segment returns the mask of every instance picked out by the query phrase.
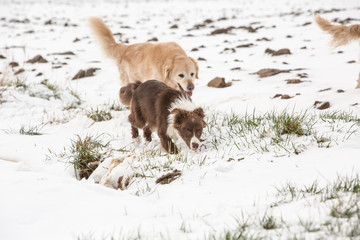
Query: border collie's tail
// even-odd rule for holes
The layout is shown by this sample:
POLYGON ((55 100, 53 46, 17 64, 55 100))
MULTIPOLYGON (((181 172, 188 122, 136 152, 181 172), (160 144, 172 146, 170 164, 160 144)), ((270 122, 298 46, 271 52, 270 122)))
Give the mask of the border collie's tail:
POLYGON ((342 45, 345 45, 356 39, 360 39, 360 24, 347 26, 338 25, 334 25, 330 23, 330 22, 323 18, 318 15, 316 15, 315 20, 321 29, 332 35, 333 38, 331 43, 334 47, 335 48, 342 45))
POLYGON ((127 106, 131 106, 130 105, 133 95, 134 91, 136 90, 141 83, 142 82, 138 81, 134 83, 129 83, 129 84, 121 88, 119 92, 119 95, 121 103, 127 106))
POLYGON ((104 53, 109 57, 115 59, 119 58, 121 56, 121 52, 124 47, 124 45, 120 43, 116 43, 116 42, 110 29, 104 24, 103 20, 97 17, 90 17, 88 20, 93 33, 97 39, 104 53))

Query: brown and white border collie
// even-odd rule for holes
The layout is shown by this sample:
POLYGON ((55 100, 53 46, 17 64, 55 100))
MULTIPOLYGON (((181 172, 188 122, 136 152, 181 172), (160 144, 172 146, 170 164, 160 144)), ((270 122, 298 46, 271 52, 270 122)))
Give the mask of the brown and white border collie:
POLYGON ((143 83, 134 85, 129 84, 123 88, 123 94, 120 90, 120 98, 122 102, 130 102, 130 114, 128 118, 132 128, 132 138, 136 140, 139 136, 138 129, 143 129, 145 140, 151 142, 151 132, 157 131, 162 147, 167 151, 171 153, 179 153, 178 149, 173 141, 177 142, 179 140, 185 142, 190 149, 196 151, 200 149, 200 139, 203 129, 206 125, 204 118, 205 117, 203 109, 194 105, 189 97, 184 93, 169 87, 165 84, 156 80, 149 80, 143 83))

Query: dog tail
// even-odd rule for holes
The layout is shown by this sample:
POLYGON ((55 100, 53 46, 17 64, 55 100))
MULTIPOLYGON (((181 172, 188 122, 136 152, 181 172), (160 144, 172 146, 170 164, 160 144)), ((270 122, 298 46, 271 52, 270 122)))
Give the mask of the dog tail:
POLYGON ((129 83, 128 85, 121 88, 119 94, 121 103, 127 106, 131 106, 130 105, 134 92, 138 87, 141 83, 142 82, 138 81, 134 83, 129 83))
POLYGON ((336 25, 331 24, 330 22, 323 18, 318 15, 314 18, 316 22, 322 30, 332 35, 332 41, 331 43, 334 47, 335 48, 342 45, 345 45, 356 39, 360 39, 360 25, 352 25, 348 26, 336 25))
POLYGON ((104 24, 103 20, 97 17, 90 17, 88 20, 93 33, 98 41, 102 49, 106 56, 107 56, 114 59, 119 58, 119 57, 124 46, 124 45, 120 43, 116 43, 116 42, 110 29, 104 24))

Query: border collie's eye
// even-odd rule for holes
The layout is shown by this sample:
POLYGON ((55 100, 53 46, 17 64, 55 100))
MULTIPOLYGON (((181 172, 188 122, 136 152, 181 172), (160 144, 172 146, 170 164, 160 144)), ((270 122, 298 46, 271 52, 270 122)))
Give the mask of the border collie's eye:
POLYGON ((190 74, 192 78, 194 75, 194 73, 193 73, 190 74))
POLYGON ((178 76, 182 78, 184 78, 184 74, 179 74, 178 76))

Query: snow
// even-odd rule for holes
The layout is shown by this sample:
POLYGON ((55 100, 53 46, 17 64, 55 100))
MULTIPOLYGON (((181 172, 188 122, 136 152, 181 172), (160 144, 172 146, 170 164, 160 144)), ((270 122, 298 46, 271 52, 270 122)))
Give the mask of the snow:
MULTIPOLYGON (((329 48, 330 37, 322 32, 313 21, 315 11, 320 10, 321 15, 329 20, 359 17, 360 3, 355 0, 337 1, 333 0, 303 1, 280 0, 202 1, 66 1, 0 1, 0 54, 7 58, 0 61, 0 239, 111 239, 141 238, 146 239, 206 239, 236 228, 236 219, 251 217, 249 232, 274 238, 286 239, 298 234, 308 239, 346 237, 343 230, 336 233, 326 231, 323 223, 329 220, 329 209, 337 200, 322 202, 317 195, 274 207, 270 206, 278 200, 276 189, 290 182, 300 187, 318 181, 320 186, 325 186, 342 176, 354 176, 359 173, 360 139, 360 121, 320 120, 320 114, 345 112, 360 119, 360 90, 355 88, 359 72, 359 46, 357 42, 335 49, 329 48), (156 36, 161 42, 176 41, 194 59, 205 58, 206 62, 198 60, 200 71, 192 99, 195 104, 204 108, 208 125, 203 134, 205 140, 201 152, 190 152, 182 145, 182 155, 169 155, 160 149, 160 140, 154 133, 152 143, 145 144, 144 138, 138 146, 132 142, 130 125, 127 120, 129 110, 115 111, 109 109, 112 104, 119 105, 118 92, 120 88, 119 74, 114 63, 104 57, 92 37, 86 21, 89 16, 101 16, 115 34, 116 39, 133 43, 144 42, 156 36), (285 112, 291 114, 308 114, 305 123, 312 124, 310 134, 303 136, 289 135, 282 147, 271 143, 275 137, 274 128, 270 121, 263 120, 259 126, 234 137, 231 126, 226 125, 226 118, 232 115, 264 117, 285 112), (77 180, 74 170, 59 153, 66 152, 76 136, 98 135, 114 149, 88 180, 77 180), (274 230, 265 230, 254 223, 266 213, 282 218, 287 225, 274 230), (119 175, 133 180, 126 190, 114 189, 98 183, 105 175, 115 186, 119 175), (261 79, 254 73, 263 68, 302 69, 261 79), (105 110, 111 112, 112 120, 96 122, 86 116, 93 109, 105 110), (260 28, 253 34, 244 29, 232 29, 229 34, 209 35, 214 29, 249 25, 260 28), (175 169, 183 172, 179 178, 168 184, 155 184, 156 179, 175 169), (206 84, 215 77, 223 77, 233 85, 222 89, 209 88, 206 84), (93 77, 71 80, 79 69, 100 68, 93 77), (298 220, 313 221, 320 226, 321 231, 309 234, 300 225, 298 220), (263 53, 267 47, 272 49, 289 48, 292 55, 273 56, 263 53), (35 136, 18 134, 21 128, 34 128, 44 134, 35 136), (315 101, 330 101, 330 108, 322 111, 313 106, 315 101), (106 171, 113 158, 124 159, 110 174, 106 171), (49 62, 30 64, 25 61, 41 54, 49 62), (190 30, 197 24, 202 24, 207 18, 214 21, 201 28, 190 30), (285 84, 287 79, 300 79, 305 82, 298 84, 285 84), (289 94, 290 99, 272 98, 277 94, 289 94), (27 89, 13 85, 15 81, 27 83, 27 89), (75 55, 51 55, 71 50, 75 55), (247 48, 235 48, 248 42, 255 45, 247 48), (45 80, 57 87, 55 91, 46 86, 45 80), (12 69, 8 64, 14 60, 20 65, 12 69), (25 73, 14 74, 19 68, 25 68, 25 73), (314 136, 328 140, 318 143, 314 136), (13 19, 30 21, 18 24, 13 19), (303 79, 297 75, 305 73, 309 76, 303 79), (259 150, 261 145, 267 147, 268 151, 259 150), (169 29, 174 24, 178 25, 178 29, 169 29), (256 41, 265 37, 271 41, 256 41), (51 18, 52 24, 44 25, 51 18), (238 66, 241 70, 229 70, 238 66)), ((359 18, 347 24, 359 24, 359 18)), ((349 202, 349 196, 344 194, 344 201, 349 202)))

